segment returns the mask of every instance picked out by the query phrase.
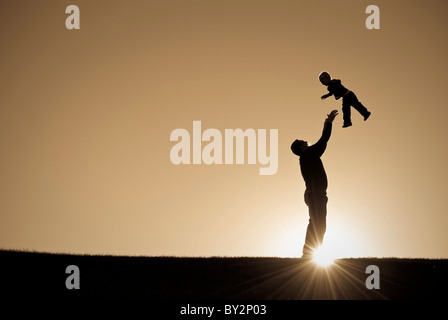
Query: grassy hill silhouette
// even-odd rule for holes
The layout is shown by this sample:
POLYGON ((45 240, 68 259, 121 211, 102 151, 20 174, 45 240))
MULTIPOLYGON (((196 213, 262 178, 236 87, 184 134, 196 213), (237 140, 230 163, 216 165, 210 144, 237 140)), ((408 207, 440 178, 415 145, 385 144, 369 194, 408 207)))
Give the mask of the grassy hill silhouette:
POLYGON ((2 289, 11 297, 68 298, 172 299, 254 300, 345 299, 446 299, 448 283, 448 259, 403 259, 391 258, 381 259, 375 258, 339 259, 330 268, 321 268, 297 258, 244 257, 228 258, 221 257, 197 258, 113 256, 58 254, 0 250, 0 279, 2 289), (69 274, 65 272, 68 265, 76 265, 80 272, 80 289, 68 290, 64 284, 69 274), (368 276, 365 269, 370 265, 377 265, 380 271, 380 289, 367 289, 365 283, 368 276))

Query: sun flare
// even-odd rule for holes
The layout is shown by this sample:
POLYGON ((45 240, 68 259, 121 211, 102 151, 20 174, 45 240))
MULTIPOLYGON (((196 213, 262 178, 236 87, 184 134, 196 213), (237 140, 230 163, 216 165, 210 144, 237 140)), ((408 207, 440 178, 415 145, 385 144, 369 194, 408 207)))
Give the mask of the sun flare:
POLYGON ((329 247, 321 246, 314 251, 313 256, 313 261, 318 265, 322 267, 327 267, 334 263, 334 260, 337 258, 334 252, 329 247))
MULTIPOLYGON (((365 237, 352 227, 339 221, 329 220, 327 231, 324 238, 323 247, 316 251, 316 259, 321 260, 325 260, 362 257, 366 256, 366 248, 370 248, 373 246, 365 241, 365 237)), ((280 248, 283 250, 276 256, 287 257, 301 257, 303 253, 302 250, 304 243, 304 238, 305 230, 301 232, 297 232, 297 226, 292 223, 285 228, 280 232, 279 230, 276 244, 268 243, 275 249, 280 248)), ((267 244, 263 244, 265 249, 267 244)))

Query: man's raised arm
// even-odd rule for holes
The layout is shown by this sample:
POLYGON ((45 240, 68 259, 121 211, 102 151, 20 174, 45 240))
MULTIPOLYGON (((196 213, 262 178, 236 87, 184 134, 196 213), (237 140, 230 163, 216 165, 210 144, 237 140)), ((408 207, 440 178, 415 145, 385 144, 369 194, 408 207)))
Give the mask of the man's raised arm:
POLYGON ((333 110, 330 114, 327 115, 327 119, 325 120, 325 124, 330 123, 332 123, 335 118, 338 114, 338 111, 337 110, 333 110))
POLYGON ((329 114, 328 114, 326 119, 325 120, 322 135, 318 142, 314 145, 320 157, 323 154, 326 148, 326 145, 331 135, 332 127, 332 123, 335 118, 338 114, 338 110, 334 110, 329 114))

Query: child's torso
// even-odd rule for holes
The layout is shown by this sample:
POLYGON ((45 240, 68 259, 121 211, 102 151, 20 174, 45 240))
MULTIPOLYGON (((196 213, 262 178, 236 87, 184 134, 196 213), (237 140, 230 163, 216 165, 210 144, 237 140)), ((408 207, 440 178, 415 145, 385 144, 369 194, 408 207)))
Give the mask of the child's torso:
POLYGON ((335 96, 336 99, 340 99, 339 98, 344 96, 348 91, 348 89, 344 87, 339 79, 333 79, 329 85, 328 86, 328 91, 335 96))

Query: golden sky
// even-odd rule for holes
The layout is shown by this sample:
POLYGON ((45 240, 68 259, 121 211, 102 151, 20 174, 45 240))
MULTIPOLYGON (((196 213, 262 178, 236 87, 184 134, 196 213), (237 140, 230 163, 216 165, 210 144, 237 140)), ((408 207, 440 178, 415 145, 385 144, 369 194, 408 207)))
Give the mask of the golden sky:
POLYGON ((323 160, 329 180, 327 233, 325 239, 345 256, 448 257, 446 194, 448 190, 447 96, 448 40, 447 0, 436 1, 282 0, 44 1, 6 0, 0 1, 0 247, 41 251, 100 254, 202 256, 300 256, 308 220, 308 211, 303 199, 304 186, 297 160, 288 147, 296 137, 314 143, 321 135, 324 118, 333 109, 340 110, 323 160), (193 121, 201 121, 202 130, 214 128, 224 135, 225 129, 278 129, 278 169, 275 175, 259 175, 260 164, 175 165, 170 161, 171 131, 181 127, 193 133, 193 121), (327 92, 317 78, 324 69, 354 92, 373 115, 366 122, 352 109, 353 127, 342 129, 341 100, 319 98, 327 92), (380 8, 380 30, 367 30, 365 8, 372 3, 380 8), (80 8, 80 30, 67 30, 65 7, 73 4, 80 8))

